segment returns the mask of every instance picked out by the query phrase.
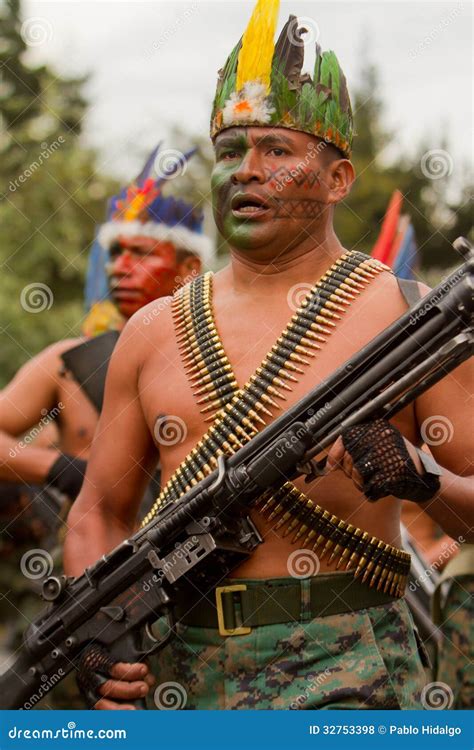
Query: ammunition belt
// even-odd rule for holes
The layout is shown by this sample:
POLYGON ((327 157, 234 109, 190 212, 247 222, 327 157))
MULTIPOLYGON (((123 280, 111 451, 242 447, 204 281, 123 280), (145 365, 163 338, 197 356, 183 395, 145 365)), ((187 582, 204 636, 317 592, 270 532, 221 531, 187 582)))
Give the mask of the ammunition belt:
MULTIPOLYGON (((218 455, 230 455, 254 436, 265 423, 263 416, 272 416, 270 408, 281 408, 275 399, 285 399, 283 391, 291 390, 290 382, 296 382, 324 344, 349 305, 379 273, 388 268, 359 252, 344 253, 308 292, 299 308, 248 383, 239 390, 230 362, 225 353, 215 324, 212 307, 212 273, 205 274, 177 292, 173 299, 172 308, 178 344, 190 382, 202 411, 213 424, 167 482, 142 525, 149 522, 164 503, 174 501, 216 468, 218 455)), ((286 527, 285 535, 295 531, 292 543, 301 539, 300 545, 317 551, 320 560, 329 555, 329 562, 337 561, 337 568, 353 569, 355 577, 362 576, 361 580, 389 594, 402 595, 410 563, 409 554, 378 539, 342 520, 317 505, 287 481, 278 491, 267 491, 258 499, 256 506, 264 517, 277 521, 276 530, 286 527)))

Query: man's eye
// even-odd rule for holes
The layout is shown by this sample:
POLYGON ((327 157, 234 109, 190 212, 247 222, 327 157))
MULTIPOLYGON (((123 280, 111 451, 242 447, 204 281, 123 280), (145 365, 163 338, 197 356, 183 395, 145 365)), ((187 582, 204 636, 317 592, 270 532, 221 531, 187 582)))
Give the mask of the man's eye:
POLYGON ((239 158, 239 156, 238 152, 234 151, 228 151, 223 153, 222 153, 220 158, 226 160, 234 159, 239 158))
POLYGON ((275 147, 270 150, 270 153, 275 156, 281 156, 286 154, 285 150, 281 148, 277 147, 275 147))

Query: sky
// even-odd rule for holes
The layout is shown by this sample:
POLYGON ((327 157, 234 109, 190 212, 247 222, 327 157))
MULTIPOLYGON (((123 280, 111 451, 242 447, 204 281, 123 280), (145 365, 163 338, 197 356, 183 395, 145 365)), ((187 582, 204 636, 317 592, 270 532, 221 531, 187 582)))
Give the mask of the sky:
MULTIPOLYGON (((243 31, 254 4, 245 0, 160 0, 120 2, 24 0, 24 34, 30 39, 29 58, 34 63, 48 62, 62 75, 89 73, 90 80, 85 91, 92 104, 85 121, 85 140, 99 150, 104 170, 121 178, 137 171, 145 151, 163 137, 170 148, 169 135, 173 123, 190 134, 206 135, 217 72, 243 31)), ((385 108, 385 123, 395 134, 386 158, 418 152, 420 145, 429 149, 446 148, 452 160, 455 179, 472 159, 473 110, 472 105, 472 4, 466 1, 444 2, 395 0, 374 2, 320 2, 299 0, 281 3, 278 32, 290 13, 300 16, 309 30, 305 52, 310 66, 314 39, 324 48, 335 50, 350 86, 360 79, 361 62, 365 54, 377 66, 385 108)))

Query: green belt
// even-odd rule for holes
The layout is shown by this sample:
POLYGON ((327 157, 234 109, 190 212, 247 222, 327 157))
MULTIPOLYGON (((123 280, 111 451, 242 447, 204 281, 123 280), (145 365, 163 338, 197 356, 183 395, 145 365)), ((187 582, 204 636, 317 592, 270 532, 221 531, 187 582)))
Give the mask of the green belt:
POLYGON ((302 621, 360 610, 389 603, 399 598, 373 589, 353 578, 353 572, 319 574, 308 579, 278 578, 269 580, 245 579, 230 579, 222 586, 210 591, 206 597, 189 588, 182 592, 176 607, 176 619, 184 625, 218 629, 222 636, 248 634, 253 627, 296 621, 302 621))

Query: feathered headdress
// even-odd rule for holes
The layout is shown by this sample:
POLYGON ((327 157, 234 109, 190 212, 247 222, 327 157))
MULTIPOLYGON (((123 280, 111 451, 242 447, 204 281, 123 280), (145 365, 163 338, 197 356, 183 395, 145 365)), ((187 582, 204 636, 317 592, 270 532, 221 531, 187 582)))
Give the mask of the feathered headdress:
POLYGON ((290 16, 275 45, 274 41, 280 0, 258 0, 244 35, 228 57, 224 68, 220 71, 211 119, 211 137, 213 138, 224 129, 235 126, 277 126, 302 131, 321 138, 333 144, 346 156, 350 157, 353 134, 353 120, 346 80, 333 51, 321 52, 320 46, 316 43, 316 58, 313 75, 301 73, 304 60, 303 28, 298 28, 298 18, 290 16))
POLYGON ((195 152, 195 148, 183 155, 179 160, 175 159, 171 167, 156 180, 153 176, 154 166, 161 144, 157 145, 148 158, 141 172, 131 185, 125 188, 109 201, 106 221, 99 230, 98 241, 107 251, 113 242, 121 235, 129 236, 140 235, 152 237, 158 240, 172 242, 176 248, 188 250, 197 255, 206 263, 212 258, 212 244, 209 238, 202 234, 203 213, 185 201, 171 196, 163 196, 162 187, 195 152))

